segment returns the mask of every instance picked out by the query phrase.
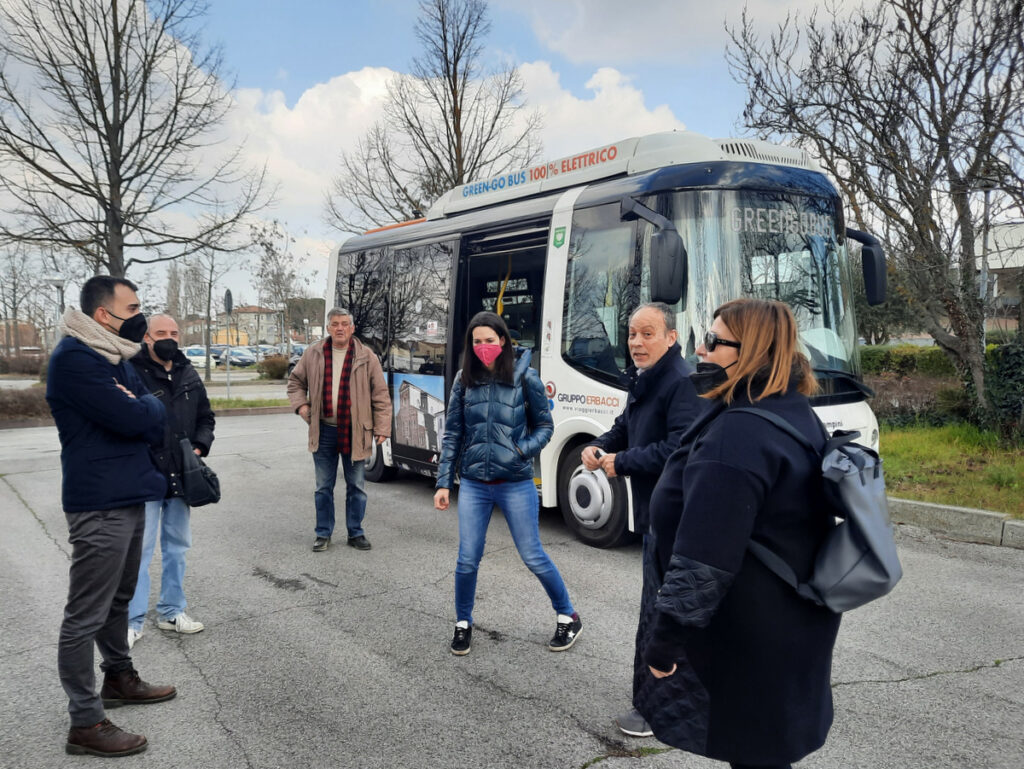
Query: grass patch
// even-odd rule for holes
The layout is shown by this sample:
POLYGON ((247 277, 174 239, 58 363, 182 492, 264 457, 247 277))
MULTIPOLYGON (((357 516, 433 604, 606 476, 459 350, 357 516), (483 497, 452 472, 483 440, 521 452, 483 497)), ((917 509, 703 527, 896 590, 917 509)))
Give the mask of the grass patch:
POLYGON ((210 401, 212 407, 215 411, 219 410, 239 408, 250 408, 267 407, 288 406, 289 402, 287 398, 280 399, 266 398, 262 399, 224 398, 211 398, 210 401))
POLYGON ((1006 513, 1018 519, 1024 519, 1024 450, 1001 447, 995 434, 966 424, 952 424, 939 427, 922 427, 882 428, 880 440, 888 494, 892 496, 912 500, 974 508, 1006 513))

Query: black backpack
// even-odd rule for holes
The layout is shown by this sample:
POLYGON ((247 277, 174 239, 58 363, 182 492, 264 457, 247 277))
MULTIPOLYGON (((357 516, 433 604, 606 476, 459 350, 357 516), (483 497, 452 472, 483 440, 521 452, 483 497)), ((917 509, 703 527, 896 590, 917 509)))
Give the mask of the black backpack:
POLYGON ((812 575, 806 583, 800 583, 791 567, 780 557, 764 545, 752 541, 748 548, 763 564, 794 588, 803 597, 838 613, 856 608, 889 593, 902 576, 889 514, 881 459, 874 450, 853 442, 860 434, 855 431, 834 431, 820 453, 802 433, 777 414, 758 408, 736 408, 731 411, 751 413, 769 421, 820 458, 825 491, 832 513, 839 521, 819 547, 812 575))

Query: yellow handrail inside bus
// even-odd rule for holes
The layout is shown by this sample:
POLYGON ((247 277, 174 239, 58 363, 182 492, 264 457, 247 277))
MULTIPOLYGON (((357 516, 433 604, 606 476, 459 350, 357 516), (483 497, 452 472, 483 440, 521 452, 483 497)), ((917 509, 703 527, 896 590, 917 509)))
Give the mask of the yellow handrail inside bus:
POLYGON ((512 268, 512 258, 510 253, 508 259, 508 270, 498 294, 496 305, 496 313, 500 316, 502 316, 504 307, 503 302, 503 295, 510 279, 512 268))

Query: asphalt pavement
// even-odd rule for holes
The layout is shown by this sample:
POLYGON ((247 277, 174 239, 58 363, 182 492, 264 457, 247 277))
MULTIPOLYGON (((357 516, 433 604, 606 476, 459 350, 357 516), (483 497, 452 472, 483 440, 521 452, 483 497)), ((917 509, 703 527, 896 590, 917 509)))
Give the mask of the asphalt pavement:
MULTIPOLYGON (((194 546, 189 557, 186 587, 191 615, 207 624, 200 635, 180 636, 155 629, 152 614, 132 655, 145 680, 174 683, 180 694, 171 702, 111 710, 113 722, 149 737, 148 752, 117 760, 120 767, 268 768, 599 767, 603 769, 708 769, 723 765, 618 733, 611 719, 629 705, 633 641, 640 588, 640 549, 593 550, 572 539, 555 513, 542 514, 541 539, 564 576, 585 625, 577 645, 563 654, 545 650, 555 619, 539 584, 520 562, 500 515, 495 515, 481 572, 472 652, 459 659, 449 653, 457 535, 455 514, 432 510, 432 481, 406 474, 388 484, 370 484, 366 530, 374 549, 359 553, 337 539, 326 553, 313 553, 312 471, 303 424, 290 413, 221 419, 210 462, 222 478, 223 502, 193 511, 194 546)), ((897 527, 905 577, 891 595, 844 617, 832 675, 837 717, 827 746, 798 764, 799 769, 963 769, 1019 769, 1024 763, 1024 550, 948 540, 916 526, 897 527)), ((59 447, 54 427, 0 431, 0 604, 2 611, 0 702, 6 703, 0 733, 0 766, 22 769, 95 766, 98 758, 65 756, 66 701, 56 675, 56 642, 66 591, 70 549, 59 501, 59 447)), ((154 591, 158 590, 159 555, 153 565, 154 591)))

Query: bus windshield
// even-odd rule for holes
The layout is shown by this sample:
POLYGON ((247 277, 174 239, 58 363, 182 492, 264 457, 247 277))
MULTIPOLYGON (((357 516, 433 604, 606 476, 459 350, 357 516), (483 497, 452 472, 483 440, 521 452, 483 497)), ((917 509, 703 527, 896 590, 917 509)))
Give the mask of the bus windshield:
MULTIPOLYGON (((793 310, 799 325, 801 345, 816 371, 825 394, 849 393, 861 398, 848 250, 837 235, 842 225, 835 198, 779 191, 703 189, 666 192, 646 197, 640 202, 673 221, 689 253, 688 297, 685 307, 677 307, 677 329, 684 354, 693 359, 697 341, 710 326, 714 309, 727 301, 744 295, 785 301, 793 310)), ((639 304, 649 300, 649 241, 653 228, 647 222, 621 221, 618 205, 603 204, 574 212, 564 299, 561 354, 570 365, 593 378, 613 383, 630 362, 626 343, 629 312, 639 304)))
POLYGON ((797 194, 748 190, 700 190, 669 193, 658 196, 659 210, 673 220, 689 251, 689 297, 685 314, 688 325, 694 330, 685 353, 693 354, 694 342, 710 325, 715 307, 740 295, 779 300, 791 306, 798 322, 803 350, 820 376, 859 375, 848 251, 837 235, 841 222, 836 200, 797 194))

